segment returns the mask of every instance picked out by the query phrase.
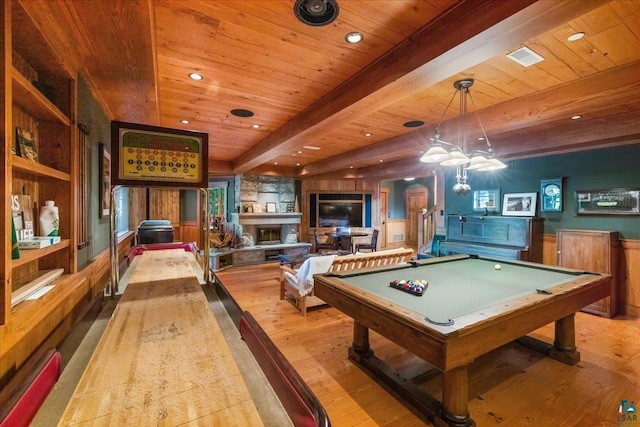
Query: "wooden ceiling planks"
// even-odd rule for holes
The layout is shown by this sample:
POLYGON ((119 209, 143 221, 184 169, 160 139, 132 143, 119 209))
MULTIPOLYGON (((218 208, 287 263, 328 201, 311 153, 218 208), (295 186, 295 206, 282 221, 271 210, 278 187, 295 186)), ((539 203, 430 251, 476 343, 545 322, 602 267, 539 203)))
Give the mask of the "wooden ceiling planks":
MULTIPOLYGON (((497 152, 512 158, 543 154, 540 148, 561 152, 565 136, 568 149, 622 143, 638 133, 628 122, 638 110, 637 74, 640 51, 640 3, 622 0, 546 1, 391 0, 339 0, 340 16, 326 27, 310 27, 294 19, 292 0, 229 0, 222 2, 182 0, 103 0, 97 8, 83 0, 31 0, 22 2, 69 68, 79 66, 110 118, 209 132, 211 161, 213 174, 277 173, 276 161, 282 172, 303 177, 329 173, 348 174, 375 174, 376 167, 388 172, 391 164, 419 169, 415 162, 454 93, 453 82, 461 77, 474 77, 473 99, 497 152), (545 57, 545 61, 524 69, 504 56, 524 44, 545 57), (344 43, 344 34, 352 30, 362 31, 366 40, 357 46, 344 43), (229 114, 232 108, 247 108, 257 113, 252 118, 239 118, 229 114), (576 31, 585 31, 585 38, 569 44, 565 38, 576 31), (581 113, 585 120, 565 124, 566 114, 581 113), (424 120, 422 128, 406 128, 401 125, 408 120, 424 120), (206 75, 204 81, 194 82, 186 77, 194 70, 206 75), (304 145, 321 146, 319 151, 303 150, 304 145), (384 158, 384 166, 374 163, 384 158)), ((447 113, 441 131, 452 128, 458 109, 457 98, 447 113)), ((480 130, 471 123, 472 134, 480 130)))

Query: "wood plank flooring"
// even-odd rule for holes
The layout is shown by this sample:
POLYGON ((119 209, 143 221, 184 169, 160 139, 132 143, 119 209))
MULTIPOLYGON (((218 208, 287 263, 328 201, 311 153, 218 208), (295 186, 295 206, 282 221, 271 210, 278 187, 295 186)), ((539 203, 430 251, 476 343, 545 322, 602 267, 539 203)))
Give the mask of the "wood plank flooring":
MULTIPOLYGON (((470 413, 478 426, 617 426, 621 401, 626 400, 640 406, 640 319, 619 316, 612 320, 579 312, 576 316, 576 341, 582 360, 573 368, 548 358, 524 346, 513 343, 492 352, 476 360, 469 369, 470 413)), ((348 360, 347 351, 352 339, 352 320, 330 306, 312 308, 305 319, 288 301, 279 300, 278 263, 253 266, 235 267, 215 273, 243 309, 251 312, 325 406, 334 427, 363 426, 432 426, 431 422, 415 412, 389 391, 348 360)), ((376 355, 440 399, 441 374, 427 371, 428 366, 410 353, 371 331, 370 341, 376 355)), ((553 325, 548 325, 530 335, 552 343, 554 333, 553 325)), ((623 424, 640 426, 640 415, 636 424, 623 424)))

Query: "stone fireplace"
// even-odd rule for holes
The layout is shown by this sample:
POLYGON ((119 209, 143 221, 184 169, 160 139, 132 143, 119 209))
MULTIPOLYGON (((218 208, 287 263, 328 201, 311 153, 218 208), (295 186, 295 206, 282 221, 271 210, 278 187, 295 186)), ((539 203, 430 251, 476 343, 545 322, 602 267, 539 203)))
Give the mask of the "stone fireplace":
POLYGON ((232 215, 231 219, 234 223, 239 224, 242 235, 247 235, 251 237, 255 245, 263 245, 293 243, 297 243, 297 225, 300 224, 301 217, 301 213, 237 213, 232 215))
POLYGON ((267 245, 297 243, 297 226, 301 220, 301 213, 295 211, 295 182, 293 178, 286 177, 244 174, 235 176, 235 185, 236 213, 231 215, 230 222, 239 225, 235 232, 249 237, 256 245, 267 245), (275 212, 266 212, 267 204, 275 207, 275 212), (260 206, 262 212, 253 212, 256 204, 260 206))

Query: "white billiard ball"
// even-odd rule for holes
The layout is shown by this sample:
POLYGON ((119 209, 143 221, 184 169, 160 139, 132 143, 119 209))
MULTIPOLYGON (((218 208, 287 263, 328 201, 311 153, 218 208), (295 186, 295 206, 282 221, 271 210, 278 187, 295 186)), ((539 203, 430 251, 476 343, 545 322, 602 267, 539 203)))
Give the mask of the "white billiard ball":
POLYGON ((497 270, 501 270, 501 265, 499 264, 495 264, 494 269, 497 270))

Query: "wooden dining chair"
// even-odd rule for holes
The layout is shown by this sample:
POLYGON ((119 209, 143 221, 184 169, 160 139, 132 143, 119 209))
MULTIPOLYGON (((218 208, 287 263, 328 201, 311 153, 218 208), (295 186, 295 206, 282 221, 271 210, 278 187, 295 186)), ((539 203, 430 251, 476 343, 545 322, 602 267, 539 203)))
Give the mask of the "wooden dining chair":
POLYGON ((320 242, 318 233, 317 229, 314 229, 314 238, 315 250, 316 252, 320 252, 322 250, 332 250, 332 251, 337 249, 336 243, 332 239, 327 241, 328 242, 322 243, 320 242))
POLYGON ((355 246, 355 252, 361 252, 363 249, 368 250, 375 252, 377 247, 377 241, 379 233, 379 230, 375 229, 377 230, 373 230, 371 241, 370 243, 357 243, 355 246))

